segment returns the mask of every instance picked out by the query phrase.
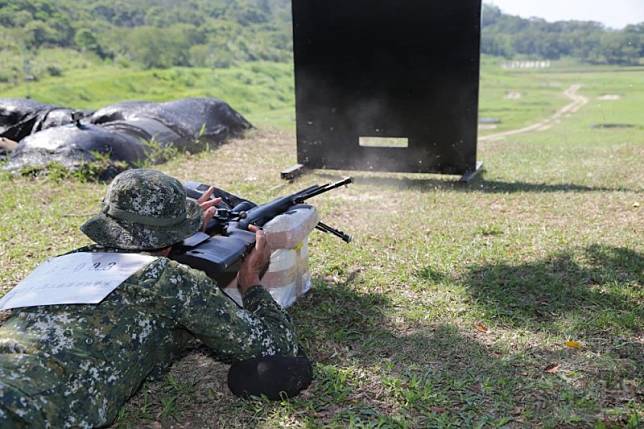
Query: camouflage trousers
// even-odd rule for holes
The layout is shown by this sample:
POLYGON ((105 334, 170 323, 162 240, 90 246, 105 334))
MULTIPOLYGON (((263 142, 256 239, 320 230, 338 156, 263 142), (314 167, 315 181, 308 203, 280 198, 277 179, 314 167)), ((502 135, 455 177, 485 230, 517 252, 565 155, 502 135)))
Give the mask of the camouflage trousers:
POLYGON ((253 287, 244 297, 244 310, 238 307, 204 274, 164 258, 159 258, 129 279, 98 305, 59 305, 18 309, 8 312, 0 328, 0 428, 35 428, 94 427, 107 425, 114 421, 120 408, 153 370, 170 365, 177 354, 184 350, 189 339, 197 338, 212 350, 213 354, 222 361, 233 362, 262 356, 283 355, 292 356, 298 353, 296 339, 290 318, 261 287, 253 287))

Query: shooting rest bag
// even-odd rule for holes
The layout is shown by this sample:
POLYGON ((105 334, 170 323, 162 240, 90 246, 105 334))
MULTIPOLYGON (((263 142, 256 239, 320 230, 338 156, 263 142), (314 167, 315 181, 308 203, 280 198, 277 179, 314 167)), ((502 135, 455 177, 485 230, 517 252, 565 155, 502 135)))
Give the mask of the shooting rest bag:
POLYGON ((313 372, 311 363, 306 356, 287 357, 283 356, 268 357, 251 359, 233 364, 229 370, 228 377, 228 385, 232 393, 239 397, 246 398, 253 396, 265 396, 269 399, 275 401, 294 397, 309 386, 312 380, 313 372))
MULTIPOLYGON (((311 277, 308 262, 308 237, 319 221, 319 215, 314 207, 307 205, 300 205, 275 218, 264 226, 267 241, 273 250, 269 267, 262 279, 262 284, 282 307, 286 308, 294 304, 299 297, 307 293, 311 287, 311 277)), ((242 304, 241 296, 236 286, 235 280, 223 291, 240 305, 242 304)))

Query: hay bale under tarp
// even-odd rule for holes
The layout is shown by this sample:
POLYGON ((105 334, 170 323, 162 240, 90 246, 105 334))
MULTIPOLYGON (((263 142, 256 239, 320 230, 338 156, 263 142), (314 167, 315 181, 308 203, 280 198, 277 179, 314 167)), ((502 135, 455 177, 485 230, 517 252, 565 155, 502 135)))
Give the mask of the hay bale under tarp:
POLYGON ((97 160, 97 154, 104 155, 110 162, 105 165, 105 171, 99 172, 99 176, 106 178, 118 171, 117 165, 134 166, 146 160, 146 145, 142 140, 127 134, 112 131, 102 127, 91 125, 85 125, 78 127, 72 124, 48 129, 27 137, 23 139, 11 156, 5 167, 6 170, 17 172, 25 169, 32 170, 44 169, 53 163, 60 164, 70 170, 77 170, 82 166, 97 160))
POLYGON ((126 121, 122 120, 102 124, 101 127, 114 132, 124 134, 138 139, 144 142, 149 142, 151 146, 155 144, 162 148, 173 147, 180 151, 188 150, 186 145, 194 140, 186 139, 160 122, 152 119, 140 118, 134 118, 126 121))
MULTIPOLYGON (((82 120, 82 124, 70 124, 47 129, 24 138, 10 157, 5 169, 16 172, 45 169, 51 163, 60 164, 73 171, 85 164, 96 160, 96 154, 106 155, 109 160, 107 177, 113 169, 113 165, 136 166, 145 163, 156 163, 165 161, 177 152, 196 152, 204 149, 207 145, 223 143, 227 138, 238 136, 252 126, 245 118, 223 101, 213 98, 191 98, 163 103, 156 103, 137 101, 124 102, 103 108, 82 120)), ((52 106, 26 103, 25 106, 33 106, 32 111, 45 111, 52 106)), ((65 116, 57 117, 51 108, 47 117, 51 123, 58 117, 62 123, 66 121, 65 116)), ((100 165, 94 165, 92 169, 102 177, 107 176, 100 171, 100 165)), ((71 123, 71 109, 69 117, 71 123)))
MULTIPOLYGON (((179 136, 184 140, 171 142, 180 148, 191 148, 196 140, 211 143, 220 143, 230 137, 236 137, 253 126, 240 114, 223 101, 215 98, 199 97, 201 98, 191 98, 161 103, 130 101, 111 105, 97 111, 88 118, 91 123, 104 125, 112 122, 121 121, 129 122, 146 119, 159 122, 179 136)), ((162 145, 165 141, 158 140, 162 145)))
POLYGON ((64 108, 38 102, 33 100, 19 99, 0 99, 0 136, 18 142, 30 135, 43 130, 50 128, 72 123, 72 109, 64 108))

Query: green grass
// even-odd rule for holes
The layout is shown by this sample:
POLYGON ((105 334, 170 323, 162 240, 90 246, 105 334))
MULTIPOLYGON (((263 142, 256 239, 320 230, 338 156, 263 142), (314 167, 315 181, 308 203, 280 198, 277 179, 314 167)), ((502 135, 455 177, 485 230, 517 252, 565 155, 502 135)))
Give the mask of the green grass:
MULTIPOLYGON (((479 115, 483 118, 495 118, 501 121, 494 130, 481 130, 481 136, 507 130, 522 128, 554 114, 557 110, 571 102, 562 93, 573 84, 582 83, 582 95, 597 97, 608 94, 626 96, 628 104, 632 90, 644 85, 644 67, 619 68, 615 67, 583 67, 579 64, 573 67, 564 67, 554 62, 552 69, 538 70, 505 70, 498 66, 503 62, 486 58, 483 62, 481 75, 480 106, 479 115), (610 76, 617 74, 620 78, 613 81, 610 76), (512 93, 521 97, 513 99, 508 97, 512 93)), ((611 119, 623 124, 623 119, 610 114, 612 102, 603 103, 604 112, 608 114, 606 118, 598 118, 598 122, 609 122, 611 119)), ((626 111, 631 118, 638 114, 637 109, 621 109, 620 115, 626 111)), ((602 108, 601 102, 594 108, 602 108)))
POLYGON ((523 73, 511 70, 504 70, 489 62, 484 62, 481 77, 479 116, 483 118, 493 118, 501 121, 494 130, 482 130, 482 135, 519 128, 532 124, 535 120, 549 116, 569 101, 561 94, 566 88, 566 83, 559 78, 547 79, 538 77, 534 74, 523 73), (513 92, 521 98, 513 99, 507 98, 513 92))
MULTIPOLYGON (((472 427, 640 427, 644 418, 642 395, 644 360, 644 281, 642 195, 644 148, 644 72, 597 69, 567 74, 565 69, 512 74, 489 66, 483 73, 482 108, 497 109, 505 124, 526 125, 568 102, 555 96, 577 82, 590 104, 550 129, 479 145, 479 155, 487 170, 483 177, 466 187, 442 176, 323 171, 311 172, 293 184, 282 184, 278 171, 295 163, 295 142, 286 118, 284 131, 263 127, 212 152, 180 157, 158 168, 179 178, 205 181, 259 201, 352 173, 356 184, 315 201, 325 221, 356 236, 350 246, 314 231, 310 245, 315 289, 291 310, 303 343, 316 364, 314 385, 298 398, 287 402, 245 401, 234 398, 225 387, 226 368, 198 350, 180 361, 161 379, 147 382, 122 411, 117 427, 148 426, 298 428, 336 427, 429 428, 472 427), (498 100, 506 87, 534 95, 533 100, 558 100, 546 110, 515 111, 498 100), (631 123, 631 129, 592 129, 593 123, 631 123), (607 94, 622 95, 618 101, 602 101, 597 97, 607 94), (579 341, 581 349, 566 347, 567 340, 579 341), (496 93, 498 102, 487 99, 496 93)), ((0 175, 0 285, 5 292, 44 258, 88 243, 77 229, 87 216, 97 210, 106 185, 65 179, 12 177, 0 175)), ((250 116, 267 113, 258 97, 251 104, 250 116)), ((290 74, 286 67, 274 66, 279 76, 290 74)), ((253 76, 251 65, 240 69, 253 76)), ((271 83, 268 78, 254 89, 271 83)))
POLYGON ((58 48, 42 48, 36 53, 14 49, 0 49, 0 87, 16 86, 25 81, 26 76, 37 81, 48 78, 54 74, 58 74, 63 77, 70 71, 99 67, 101 63, 99 59, 93 55, 81 53, 75 50, 58 48))
POLYGON ((28 96, 43 102, 83 109, 96 109, 114 103, 126 100, 166 101, 185 97, 204 96, 222 98, 256 125, 269 125, 283 127, 292 127, 294 123, 292 65, 273 63, 251 63, 228 69, 184 68, 175 68, 164 70, 152 70, 126 69, 111 65, 99 65, 65 71, 62 77, 46 77, 38 81, 19 85, 6 84, 0 86, 2 97, 24 98, 28 96))
MULTIPOLYGON (((185 68, 173 68, 165 70, 142 70, 134 67, 126 68, 99 62, 96 58, 65 50, 44 50, 32 62, 32 69, 39 78, 37 82, 17 83, 13 81, 0 84, 1 97, 31 97, 40 101, 85 109, 97 109, 106 105, 125 100, 139 100, 162 101, 191 96, 210 96, 222 98, 257 125, 293 129, 295 122, 292 66, 287 64, 269 63, 252 63, 225 69, 185 68), (62 70, 62 76, 52 77, 45 72, 50 65, 62 70)), ((581 68, 580 64, 573 68, 556 65, 548 71, 504 70, 499 66, 503 61, 484 57, 481 75, 480 116, 501 120, 494 130, 481 130, 482 135, 524 127, 550 115, 570 101, 561 93, 579 79, 577 75, 582 74, 582 80, 593 86, 595 81, 600 83, 599 91, 614 93, 629 87, 616 85, 641 85, 644 68, 630 68, 620 72, 622 78, 612 86, 608 75, 621 69, 613 67, 581 68), (520 94, 520 99, 507 99, 510 93, 520 94)), ((3 68, 15 73, 21 70, 23 60, 19 57, 12 61, 8 58, 3 68)))

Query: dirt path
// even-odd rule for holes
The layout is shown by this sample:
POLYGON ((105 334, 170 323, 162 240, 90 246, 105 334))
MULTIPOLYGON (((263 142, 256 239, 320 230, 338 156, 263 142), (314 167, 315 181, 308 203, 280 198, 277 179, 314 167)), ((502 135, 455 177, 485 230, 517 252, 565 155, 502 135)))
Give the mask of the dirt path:
POLYGON ((541 131, 546 130, 552 127, 552 125, 560 121, 562 117, 575 113, 590 101, 587 97, 577 94, 577 91, 580 89, 581 85, 577 84, 568 88, 563 94, 573 102, 563 107, 550 117, 534 124, 520 129, 506 131, 485 136, 479 138, 479 142, 491 141, 498 140, 504 137, 536 131, 541 131))

